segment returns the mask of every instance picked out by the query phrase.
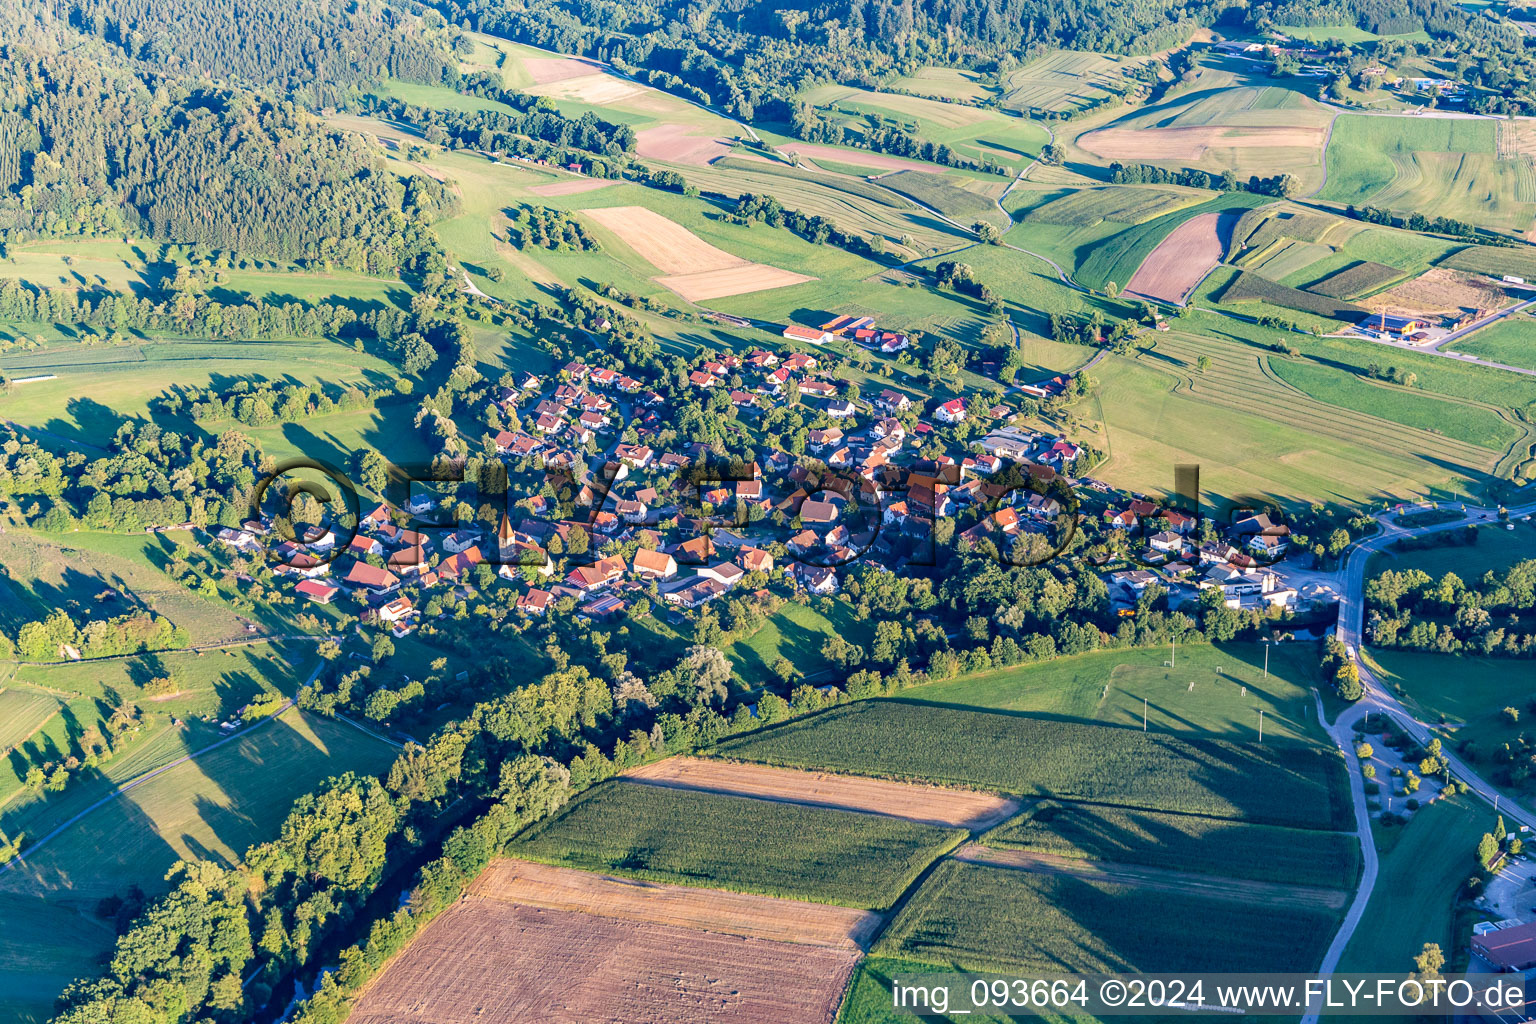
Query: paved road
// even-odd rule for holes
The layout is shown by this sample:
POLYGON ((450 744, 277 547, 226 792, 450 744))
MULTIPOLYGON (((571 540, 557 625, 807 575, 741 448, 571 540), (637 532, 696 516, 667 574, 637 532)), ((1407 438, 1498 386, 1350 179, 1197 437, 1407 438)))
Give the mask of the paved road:
MULTIPOLYGON (((1445 523, 1405 528, 1382 518, 1382 532, 1352 549, 1340 571, 1342 577, 1337 638, 1359 652, 1363 627, 1365 574, 1370 556, 1400 539, 1456 529, 1486 521, 1496 522, 1496 509, 1466 506, 1467 518, 1445 523)), ((1363 868, 1360 885, 1345 917, 1318 970, 1325 975, 1335 970, 1367 907, 1380 870, 1360 772, 1352 767, 1349 773, 1357 836, 1362 848, 1363 868)), ((1430 727, 1417 720, 1402 703, 1389 693, 1363 662, 1356 658, 1366 696, 1343 712, 1328 729, 1329 734, 1353 766, 1354 722, 1373 712, 1391 716, 1415 741, 1426 745, 1432 737, 1430 727)), ((1454 775, 1491 804, 1497 799, 1497 791, 1451 751, 1442 752, 1454 775)), ((1536 814, 1510 803, 1502 806, 1500 811, 1517 823, 1536 827, 1536 814)), ((1536 512, 1535 504, 1508 508, 1512 518, 1536 512)), ((1315 1010, 1302 1017, 1302 1024, 1317 1024, 1318 1014, 1315 1010)), ((1320 698, 1317 703, 1320 721, 1324 721, 1320 698)))

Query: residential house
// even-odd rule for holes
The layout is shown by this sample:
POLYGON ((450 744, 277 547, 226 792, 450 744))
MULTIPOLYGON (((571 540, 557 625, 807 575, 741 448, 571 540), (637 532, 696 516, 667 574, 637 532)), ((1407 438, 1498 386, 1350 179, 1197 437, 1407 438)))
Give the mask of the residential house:
POLYGON ((516 604, 517 609, 531 615, 543 616, 553 602, 553 596, 550 592, 536 588, 530 588, 527 592, 519 597, 516 604))
POLYGON ((391 593, 400 586, 400 580, 391 571, 370 565, 365 562, 357 561, 342 581, 356 590, 363 590, 377 594, 391 593))
POLYGON ((642 548, 635 551, 632 562, 635 574, 640 577, 667 580, 676 575, 678 570, 677 564, 672 555, 642 548))
POLYGON ((850 419, 857 415, 857 408, 851 401, 841 400, 832 400, 825 403, 824 410, 828 417, 835 420, 850 419))

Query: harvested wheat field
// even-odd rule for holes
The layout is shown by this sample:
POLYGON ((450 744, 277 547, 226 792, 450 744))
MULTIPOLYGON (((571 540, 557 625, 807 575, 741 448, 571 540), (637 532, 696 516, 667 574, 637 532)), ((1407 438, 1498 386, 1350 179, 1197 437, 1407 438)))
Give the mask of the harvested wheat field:
POLYGON ((790 286, 816 279, 808 276, 762 264, 746 264, 741 266, 689 275, 666 276, 655 278, 658 282, 686 300, 693 302, 790 286))
POLYGON ((665 274, 684 275, 741 266, 749 262, 707 243, 682 226, 646 208, 637 206, 622 206, 587 210, 582 213, 614 233, 644 259, 665 274))
POLYGON ((585 210, 583 214, 614 233, 640 256, 664 274, 657 281, 688 301, 697 301, 782 287, 815 279, 763 264, 753 263, 719 249, 699 238, 686 228, 643 207, 626 206, 585 210))
POLYGON ((586 67, 587 74, 564 78, 528 89, 530 93, 558 99, 565 99, 598 106, 619 104, 643 95, 649 92, 645 87, 615 75, 601 72, 593 73, 592 67, 586 67))
POLYGON ((1420 315, 1454 313, 1483 309, 1492 310, 1507 306, 1512 300, 1503 287, 1487 277, 1444 268, 1434 268, 1417 278, 1400 284, 1371 298, 1372 308, 1384 303, 1396 312, 1401 311, 1420 315))
POLYGON ((642 129, 636 136, 636 153, 643 159, 702 166, 731 153, 733 149, 732 141, 712 135, 693 134, 688 126, 676 124, 666 124, 642 129))
POLYGON ((471 898, 446 911, 412 942, 367 989, 348 1020, 353 1024, 704 1024, 806 1024, 832 1021, 859 951, 804 945, 471 898))
POLYGON ((690 757, 674 757, 625 772, 626 779, 641 783, 885 815, 937 826, 978 829, 990 827, 1019 811, 1018 801, 978 792, 895 782, 879 779, 690 757))
POLYGON ((1236 149, 1271 148, 1316 152, 1321 150, 1326 130, 1322 127, 1282 126, 1233 126, 1210 125, 1166 128, 1108 128, 1090 132, 1078 138, 1077 145, 1095 155, 1107 159, 1134 159, 1140 161, 1173 160, 1200 160, 1208 149, 1236 149))
POLYGON ((613 179, 591 178, 574 178, 531 187, 526 190, 532 194, 545 197, 561 196, 588 192, 603 188, 616 183, 613 179))
POLYGON ((854 950, 860 948, 878 928, 880 917, 868 911, 801 901, 629 879, 505 858, 494 861, 471 886, 468 897, 665 925, 722 932, 745 937, 854 950))
POLYGON ((1198 284, 1216 266, 1225 250, 1222 220, 1227 221, 1225 235, 1230 235, 1231 228, 1241 211, 1229 213, 1208 213, 1192 218, 1169 233, 1143 261, 1126 285, 1125 290, 1145 297, 1183 305, 1198 284))

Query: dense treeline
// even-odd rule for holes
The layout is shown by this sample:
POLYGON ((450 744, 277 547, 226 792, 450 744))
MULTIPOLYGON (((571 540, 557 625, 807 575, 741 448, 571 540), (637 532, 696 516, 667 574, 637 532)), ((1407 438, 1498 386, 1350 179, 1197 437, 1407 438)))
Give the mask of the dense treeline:
POLYGON ((83 59, 12 50, 0 68, 0 174, 0 244, 36 237, 140 233, 206 247, 270 255, 380 274, 412 269, 437 247, 429 228, 432 218, 451 209, 451 198, 441 185, 424 177, 399 178, 388 172, 365 140, 331 129, 289 101, 275 102, 249 93, 187 85, 149 73, 118 72, 83 59))
POLYGON ((733 222, 749 224, 761 222, 774 227, 784 227, 814 244, 832 244, 864 256, 879 257, 884 249, 875 247, 870 240, 882 244, 878 236, 851 235, 838 229, 833 222, 819 215, 808 215, 786 208, 775 197, 748 193, 738 197, 736 210, 729 216, 733 222))
POLYGON ((175 626, 166 618, 149 613, 130 613, 115 617, 77 622, 61 608, 43 620, 24 623, 17 632, 15 647, 23 659, 37 661, 64 661, 63 649, 72 648, 82 658, 97 658, 175 649, 187 646, 189 636, 184 628, 175 626))
POLYGON ((33 288, 12 279, 0 279, 0 318, 7 321, 85 325, 107 331, 169 331, 209 338, 308 338, 358 336, 392 339, 404 333, 413 318, 410 313, 382 306, 359 313, 347 306, 329 303, 269 302, 250 298, 238 303, 224 303, 192 290, 174 292, 169 300, 158 303, 128 294, 103 290, 82 291, 68 288, 33 288))
POLYGON ((1197 169, 1171 169, 1149 164, 1125 164, 1115 161, 1109 168, 1111 181, 1117 183, 1142 184, 1172 184, 1209 190, 1244 191, 1255 194, 1283 197, 1294 196, 1300 189, 1300 181, 1291 174, 1284 173, 1268 177, 1253 175, 1245 182, 1240 180, 1234 171, 1229 169, 1218 175, 1197 169))
POLYGON ((1357 208, 1350 204, 1346 211, 1347 215, 1371 223, 1405 227, 1411 231, 1443 234, 1477 241, 1484 244, 1514 244, 1497 235, 1486 232, 1467 222, 1443 216, 1431 217, 1422 213, 1416 212, 1400 218, 1387 210, 1370 206, 1357 208))
POLYGON ((1437 581, 1420 569, 1388 570, 1368 582, 1364 591, 1371 618, 1366 629, 1374 645, 1447 653, 1468 653, 1525 658, 1536 654, 1536 560, 1523 560, 1502 571, 1488 571, 1474 584, 1465 583, 1457 574, 1448 572, 1437 581))
MULTIPOLYGON (((368 110, 379 116, 417 127, 429 142, 449 147, 534 158, 548 159, 560 150, 574 150, 605 156, 621 165, 636 146, 634 126, 604 121, 590 110, 573 119, 560 113, 549 98, 508 91, 482 73, 463 84, 463 91, 500 103, 508 109, 466 111, 414 106, 398 100, 368 99, 368 110)), ((609 171, 590 171, 594 176, 608 177, 609 171)))
POLYGON ((200 422, 234 419, 251 426, 260 427, 276 422, 291 422, 340 411, 353 411, 371 407, 381 397, 395 393, 394 388, 346 386, 330 394, 322 385, 240 381, 228 390, 180 388, 150 403, 154 411, 173 416, 185 413, 200 422))
POLYGON ((79 30, 117 46, 124 55, 178 75, 209 78, 276 90, 294 101, 314 107, 336 103, 389 77, 433 84, 458 77, 444 25, 434 13, 421 20, 377 0, 340 4, 317 0, 115 0, 49 0, 57 14, 79 30))
POLYGON ((1175 3, 1169 0, 1138 0, 1132 3, 1099 0, 1066 6, 1045 0, 839 0, 811 11, 742 3, 704 8, 677 0, 640 5, 584 0, 436 0, 449 21, 530 44, 646 69, 658 85, 749 120, 760 114, 787 121, 791 113, 790 98, 804 86, 829 80, 873 85, 882 74, 930 61, 971 65, 1009 61, 1050 46, 1146 54, 1185 42, 1199 25, 1213 21, 1220 6, 1215 0, 1175 3))

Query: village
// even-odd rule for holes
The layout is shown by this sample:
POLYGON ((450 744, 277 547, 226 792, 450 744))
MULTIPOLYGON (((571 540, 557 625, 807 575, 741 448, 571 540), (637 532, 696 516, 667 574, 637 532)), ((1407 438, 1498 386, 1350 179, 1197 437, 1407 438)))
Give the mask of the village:
MULTIPOLYGON (((1121 616, 1133 616, 1149 587, 1162 587, 1172 609, 1214 587, 1229 608, 1294 610, 1299 593, 1271 568, 1287 554, 1289 529, 1263 513, 1245 517, 1220 534, 1188 512, 1115 491, 1085 474, 1097 456, 1078 442, 1023 427, 1012 407, 975 400, 928 400, 889 387, 868 395, 824 375, 815 351, 775 351, 764 346, 742 356, 722 353, 700 359, 687 374, 688 386, 710 402, 727 401, 743 425, 789 402, 820 412, 798 452, 761 448, 755 459, 722 462, 702 443, 652 447, 668 411, 665 396, 615 369, 571 360, 549 379, 524 371, 494 390, 492 425, 511 424, 486 433, 486 453, 508 468, 511 481, 493 506, 427 487, 362 515, 354 536, 341 538, 334 529, 296 523, 291 538, 266 535, 270 525, 253 521, 218 531, 217 540, 249 556, 269 547, 275 573, 288 578, 293 595, 326 606, 347 596, 363 621, 403 638, 423 625, 426 595, 441 587, 464 598, 499 581, 518 588, 516 611, 532 620, 562 609, 586 622, 612 621, 643 601, 677 620, 737 591, 765 599, 771 584, 816 597, 835 594, 852 564, 933 565, 936 543, 989 554, 1005 565, 1039 565, 1061 552, 1079 530, 1121 552, 1101 572, 1121 616)), ((907 347, 908 335, 879 328, 870 317, 840 317, 816 329, 788 324, 782 336, 817 347, 839 337, 889 355, 907 347)), ((1070 394, 1076 378, 1060 375, 1013 389, 1028 400, 1070 394)))

